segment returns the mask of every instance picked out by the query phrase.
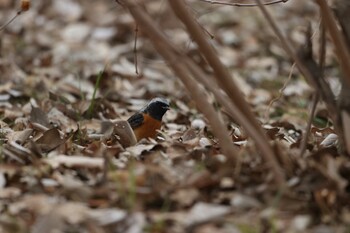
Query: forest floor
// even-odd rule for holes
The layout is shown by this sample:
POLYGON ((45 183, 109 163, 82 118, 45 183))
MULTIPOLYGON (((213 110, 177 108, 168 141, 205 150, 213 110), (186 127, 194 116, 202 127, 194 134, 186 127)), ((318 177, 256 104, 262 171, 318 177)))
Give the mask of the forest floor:
MULTIPOLYGON (((22 14, 0 32, 0 232, 33 232, 37 233, 58 232, 123 232, 127 233, 148 232, 244 233, 273 232, 350 232, 350 159, 338 152, 336 136, 328 111, 322 102, 317 105, 305 153, 300 153, 301 142, 304 138, 314 93, 284 51, 257 7, 236 7, 219 5, 197 0, 186 1, 214 47, 223 63, 229 70, 274 146, 287 181, 287 189, 276 186, 270 169, 262 160, 259 152, 241 127, 231 119, 224 109, 217 105, 213 96, 204 94, 223 114, 233 142, 239 151, 239 163, 234 168, 221 153, 218 141, 213 135, 209 123, 198 110, 181 83, 145 37, 141 28, 135 33, 135 23, 127 9, 113 1, 60 0, 56 1, 32 1, 30 9, 22 14), (165 114, 161 131, 156 139, 143 140, 132 146, 126 146, 116 134, 112 122, 126 119, 155 97, 165 97, 170 101, 171 109, 165 114)), ((317 6, 311 1, 290 1, 286 3, 275 4, 268 7, 285 33, 296 48, 303 46, 308 23, 312 25, 314 45, 319 46, 320 20, 317 6)), ((165 1, 148 1, 145 8, 171 40, 197 62, 207 73, 212 74, 192 41, 165 1)), ((325 73, 334 94, 339 92, 339 70, 330 42, 327 46, 325 73)), ((4 24, 18 12, 18 3, 10 0, 0 0, 0 25, 4 24)))

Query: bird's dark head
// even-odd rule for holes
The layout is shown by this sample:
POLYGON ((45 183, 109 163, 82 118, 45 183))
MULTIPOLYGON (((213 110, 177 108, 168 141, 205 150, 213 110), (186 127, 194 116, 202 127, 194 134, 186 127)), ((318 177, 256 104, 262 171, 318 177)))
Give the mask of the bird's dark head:
POLYGON ((169 103, 166 99, 157 97, 151 100, 148 104, 142 111, 142 112, 147 113, 152 117, 156 119, 157 120, 161 121, 163 116, 170 107, 169 108, 169 103))

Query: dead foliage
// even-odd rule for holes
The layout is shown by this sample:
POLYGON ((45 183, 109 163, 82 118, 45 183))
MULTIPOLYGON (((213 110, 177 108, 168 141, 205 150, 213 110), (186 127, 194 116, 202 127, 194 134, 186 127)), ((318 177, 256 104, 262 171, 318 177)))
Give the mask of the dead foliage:
POLYGON ((0 0, 0 62, 0 232, 213 232, 346 232, 350 223, 349 99, 348 95, 349 31, 344 18, 350 10, 349 4, 335 0, 331 8, 323 1, 270 1, 263 4, 259 1, 214 1, 198 0, 176 1, 135 1, 131 0, 107 1, 19 1, 0 0), (137 141, 126 119, 141 108, 151 99, 160 96, 168 98, 171 108, 165 115, 157 138, 137 141))

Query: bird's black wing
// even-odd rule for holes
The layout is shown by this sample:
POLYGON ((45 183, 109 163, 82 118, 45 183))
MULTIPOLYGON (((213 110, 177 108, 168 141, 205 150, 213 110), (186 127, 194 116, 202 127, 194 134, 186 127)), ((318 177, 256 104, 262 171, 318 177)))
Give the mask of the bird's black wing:
POLYGON ((130 125, 132 129, 134 129, 142 125, 144 120, 143 114, 141 113, 136 113, 133 115, 127 120, 130 125))

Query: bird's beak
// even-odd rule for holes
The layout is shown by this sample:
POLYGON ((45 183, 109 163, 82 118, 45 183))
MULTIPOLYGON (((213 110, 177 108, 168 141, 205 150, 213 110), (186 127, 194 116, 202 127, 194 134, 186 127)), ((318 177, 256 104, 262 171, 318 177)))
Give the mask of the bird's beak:
POLYGON ((164 106, 163 109, 169 110, 170 108, 170 106, 164 106))

